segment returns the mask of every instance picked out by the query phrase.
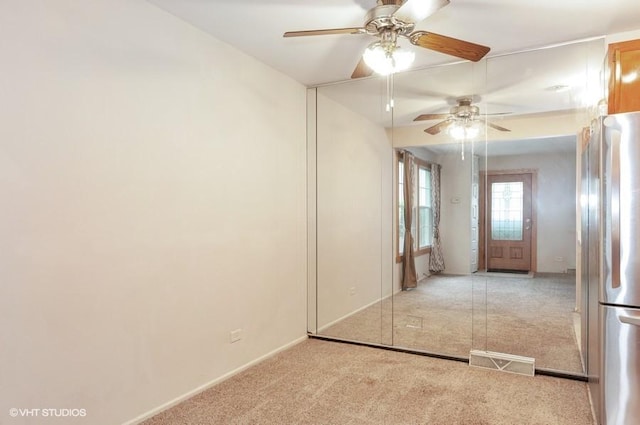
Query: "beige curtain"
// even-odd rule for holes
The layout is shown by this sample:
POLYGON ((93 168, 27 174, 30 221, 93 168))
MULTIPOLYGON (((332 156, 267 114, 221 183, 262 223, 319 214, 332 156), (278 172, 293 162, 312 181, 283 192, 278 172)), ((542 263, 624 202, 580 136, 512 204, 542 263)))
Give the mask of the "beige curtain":
POLYGON ((434 273, 442 272, 445 268, 445 264, 442 251, 439 232, 441 201, 440 190, 440 183, 441 165, 437 164, 432 164, 431 169, 432 200, 433 216, 433 234, 432 247, 430 256, 429 267, 430 271, 434 273))
POLYGON ((403 180, 404 214, 404 223, 405 227, 403 259, 402 264, 402 289, 404 290, 417 287, 417 278, 414 255, 415 255, 413 237, 411 231, 412 227, 414 203, 413 195, 414 187, 414 155, 407 151, 403 151, 404 174, 403 180))

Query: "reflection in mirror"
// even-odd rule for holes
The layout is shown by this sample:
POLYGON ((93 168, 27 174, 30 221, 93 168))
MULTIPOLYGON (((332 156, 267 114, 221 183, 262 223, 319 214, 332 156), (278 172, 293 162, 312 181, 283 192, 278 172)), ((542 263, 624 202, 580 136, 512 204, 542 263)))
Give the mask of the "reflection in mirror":
POLYGON ((477 230, 478 214, 478 204, 475 205, 475 216, 472 210, 473 200, 478 200, 479 167, 479 150, 485 143, 473 142, 458 146, 450 152, 438 152, 425 147, 413 147, 400 150, 411 152, 415 157, 416 169, 413 232, 416 236, 414 244, 416 273, 418 277, 415 287, 407 288, 404 281, 403 262, 403 212, 402 191, 404 184, 401 172, 397 174, 398 188, 397 236, 398 242, 396 246, 398 261, 395 274, 393 305, 394 345, 455 358, 467 358, 472 345, 472 326, 474 322, 472 306, 473 288, 485 280, 472 274, 474 252, 477 258, 477 247, 471 242, 473 229, 477 230), (454 249, 464 251, 469 261, 465 268, 466 273, 446 273, 447 268, 456 266, 448 263, 449 243, 461 239, 469 240, 469 244, 461 245, 454 249))
POLYGON ((584 320, 577 249, 580 221, 576 202, 579 185, 575 174, 580 168, 578 136, 597 112, 598 101, 604 98, 603 72, 604 46, 602 38, 555 47, 490 58, 478 63, 464 62, 398 74, 391 80, 372 78, 317 88, 315 153, 317 202, 316 304, 317 334, 338 338, 389 345, 466 359, 472 349, 534 358, 537 368, 584 374, 584 320), (415 279, 404 280, 405 227, 412 229, 415 279), (413 158, 412 177, 404 175, 405 157, 413 158), (437 260, 438 241, 445 264, 437 260), (412 211, 409 227, 406 211, 412 211), (400 196, 410 186, 409 194, 400 196))
MULTIPOLYGON (((583 321, 576 250, 577 221, 576 143, 582 128, 588 125, 599 101, 603 98, 602 71, 604 48, 602 40, 591 40, 586 42, 487 59, 486 64, 486 84, 481 91, 472 91, 465 87, 469 80, 476 80, 468 70, 466 80, 451 70, 442 74, 458 77, 454 83, 429 74, 432 70, 423 71, 428 77, 415 87, 415 93, 438 93, 448 104, 442 107, 428 106, 416 112, 413 106, 401 111, 402 104, 398 99, 394 132, 394 147, 418 146, 434 155, 446 158, 447 153, 462 160, 464 151, 449 131, 429 133, 450 107, 450 121, 457 117, 454 102, 463 93, 470 94, 482 116, 489 124, 482 127, 486 144, 483 151, 478 149, 480 226, 478 230, 478 266, 474 265, 475 254, 467 248, 475 245, 475 231, 468 218, 474 215, 472 204, 473 180, 466 174, 474 167, 452 164, 458 178, 463 175, 469 186, 468 190, 457 188, 447 192, 448 181, 443 180, 443 199, 448 200, 452 208, 443 212, 442 239, 446 268, 439 276, 426 279, 425 284, 447 278, 452 282, 450 290, 455 293, 454 282, 466 277, 473 301, 472 326, 472 349, 534 358, 537 368, 580 374, 584 371, 581 353, 581 327, 583 321), (427 116, 425 121, 399 126, 400 116, 427 116), (442 87, 456 87, 457 82, 463 91, 447 95, 436 90, 442 87)), ((412 76, 411 81, 420 81, 420 76, 412 76)), ((413 92, 408 84, 401 89, 413 92)))
POLYGON ((482 171, 485 178, 481 199, 485 216, 480 237, 482 248, 480 267, 497 271, 496 278, 487 280, 487 350, 534 358, 536 368, 583 374, 585 353, 582 349, 582 327, 586 325, 581 298, 578 246, 579 188, 577 179, 578 141, 583 128, 587 127, 604 95, 603 76, 604 42, 599 39, 590 41, 492 59, 487 62, 487 81, 503 83, 488 88, 495 102, 508 102, 518 114, 505 115, 503 124, 512 129, 511 140, 504 134, 499 135, 504 140, 488 144, 486 166, 482 171), (514 75, 527 75, 526 84, 519 83, 514 75), (503 87, 509 87, 508 94, 503 87))
MULTIPOLYGON (((477 229, 478 211, 476 203, 475 228, 472 216, 472 185, 476 184, 476 201, 478 193, 479 154, 485 147, 481 137, 456 143, 452 149, 436 150, 427 142, 432 138, 451 141, 452 117, 449 112, 464 114, 476 107, 486 79, 486 62, 476 63, 466 62, 400 74, 394 80, 394 96, 396 103, 394 114, 393 143, 399 152, 409 151, 415 156, 412 231, 414 238, 414 260, 418 283, 413 287, 406 285, 404 267, 404 239, 403 207, 396 210, 396 255, 398 263, 394 275, 394 345, 457 358, 467 358, 472 345, 473 312, 472 306, 474 271, 471 261, 462 262, 448 254, 453 250, 460 251, 467 261, 477 254, 471 242, 472 229, 477 229), (420 196, 425 192, 420 176, 421 170, 427 177, 428 196, 420 196), (467 241, 462 245, 455 241, 467 241)), ((403 204, 401 173, 396 173, 398 204, 403 204)), ((400 155, 398 165, 402 165, 400 155)))
POLYGON ((578 341, 580 317, 576 314, 576 136, 562 136, 553 138, 528 140, 528 147, 523 149, 521 144, 506 144, 490 153, 484 170, 485 182, 481 197, 484 204, 485 224, 480 236, 485 250, 480 266, 493 273, 493 278, 487 280, 487 342, 488 350, 535 358, 537 368, 554 369, 578 373, 582 372, 578 341))
POLYGON ((317 333, 341 339, 391 345, 391 259, 391 212, 389 207, 391 171, 391 146, 385 128, 391 127, 391 113, 386 111, 386 79, 360 80, 347 83, 348 89, 341 84, 317 88, 315 110, 317 123, 315 152, 316 162, 316 204, 317 248, 316 259, 317 333), (365 110, 376 118, 368 119, 361 114, 365 110), (348 93, 350 105, 345 107, 344 96, 348 93))

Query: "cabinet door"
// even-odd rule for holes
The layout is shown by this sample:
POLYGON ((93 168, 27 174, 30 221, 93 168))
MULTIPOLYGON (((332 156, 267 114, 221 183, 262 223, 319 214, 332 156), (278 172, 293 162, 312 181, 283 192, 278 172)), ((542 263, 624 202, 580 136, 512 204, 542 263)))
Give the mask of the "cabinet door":
POLYGON ((610 44, 608 51, 608 61, 610 73, 609 88, 608 110, 609 114, 637 111, 640 111, 640 40, 634 40, 623 42, 610 44))

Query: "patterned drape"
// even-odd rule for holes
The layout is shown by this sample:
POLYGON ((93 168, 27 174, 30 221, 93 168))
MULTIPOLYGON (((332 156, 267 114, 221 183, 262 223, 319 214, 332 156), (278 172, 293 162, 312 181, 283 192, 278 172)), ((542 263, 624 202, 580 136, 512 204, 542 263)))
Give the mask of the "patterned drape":
POLYGON ((445 264, 442 251, 439 232, 441 199, 440 196, 440 183, 441 165, 437 164, 432 164, 431 169, 432 198, 433 216, 433 236, 431 253, 429 263, 429 268, 432 273, 442 272, 445 268, 445 264))
POLYGON ((414 187, 414 155, 407 151, 403 152, 404 173, 403 177, 404 217, 404 221, 405 229, 402 268, 402 289, 404 290, 417 287, 417 276, 415 264, 415 260, 414 243, 411 231, 412 227, 414 203, 413 195, 414 187))

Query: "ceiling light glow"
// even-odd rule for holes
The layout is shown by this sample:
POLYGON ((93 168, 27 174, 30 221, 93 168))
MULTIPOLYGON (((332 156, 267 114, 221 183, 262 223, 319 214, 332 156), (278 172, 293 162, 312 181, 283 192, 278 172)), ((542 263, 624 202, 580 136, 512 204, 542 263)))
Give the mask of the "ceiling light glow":
POLYGON ((388 75, 408 69, 415 59, 415 52, 403 49, 395 43, 390 44, 379 42, 374 42, 364 51, 363 58, 366 64, 376 73, 382 75, 388 75))
POLYGON ((478 136, 479 132, 479 127, 471 123, 457 122, 450 126, 448 132, 450 136, 457 140, 469 140, 474 138, 478 136))

